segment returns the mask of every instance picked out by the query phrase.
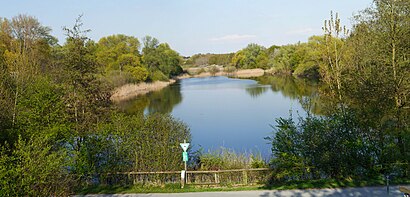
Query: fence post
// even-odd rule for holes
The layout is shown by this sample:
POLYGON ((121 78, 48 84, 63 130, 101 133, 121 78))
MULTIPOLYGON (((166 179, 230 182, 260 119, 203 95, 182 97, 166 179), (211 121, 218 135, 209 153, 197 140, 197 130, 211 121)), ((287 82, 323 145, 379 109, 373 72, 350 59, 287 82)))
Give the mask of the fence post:
POLYGON ((184 188, 185 182, 185 178, 186 172, 187 171, 183 170, 181 172, 181 188, 184 188))
POLYGON ((218 172, 215 172, 214 176, 215 180, 215 183, 218 184, 220 183, 219 179, 219 175, 218 172))
POLYGON ((246 168, 243 172, 243 181, 244 185, 248 185, 248 174, 246 168))

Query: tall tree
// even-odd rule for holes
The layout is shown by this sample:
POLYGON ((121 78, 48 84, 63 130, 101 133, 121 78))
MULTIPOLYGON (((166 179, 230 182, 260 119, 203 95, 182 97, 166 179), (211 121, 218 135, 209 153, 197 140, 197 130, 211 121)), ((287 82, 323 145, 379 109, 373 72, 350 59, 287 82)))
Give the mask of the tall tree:
POLYGON ((325 44, 326 48, 325 52, 328 62, 321 67, 322 75, 323 80, 328 84, 332 92, 342 101, 342 90, 343 86, 342 84, 343 76, 344 71, 347 67, 344 55, 345 55, 344 50, 346 50, 344 38, 348 35, 348 30, 342 25, 337 13, 333 18, 333 12, 331 12, 331 16, 329 20, 325 20, 323 29, 325 33, 325 44))
POLYGON ((232 60, 232 64, 237 68, 248 69, 259 68, 266 69, 269 67, 268 64, 268 56, 266 52, 266 48, 262 46, 255 44, 249 44, 247 47, 239 51, 233 56, 232 60))
POLYGON ((401 0, 376 0, 373 7, 367 9, 360 14, 356 16, 357 23, 354 28, 352 36, 348 38, 348 43, 353 51, 351 61, 354 65, 349 72, 348 82, 350 91, 347 92, 349 96, 355 103, 356 107, 361 108, 363 113, 367 114, 368 120, 374 122, 380 132, 379 135, 380 150, 382 157, 385 162, 392 162, 400 158, 387 156, 392 152, 400 152, 402 159, 408 161, 409 149, 409 145, 406 140, 410 136, 409 125, 410 105, 408 99, 410 95, 410 73, 409 54, 410 44, 409 40, 410 30, 409 26, 410 22, 409 12, 410 8, 410 2, 401 0), (385 137, 386 134, 392 136, 394 140, 385 137), (369 109, 377 113, 371 113, 369 109))
POLYGON ((10 20, 6 19, 1 19, 0 22, 0 49, 1 53, 0 64, 3 68, 2 72, 2 76, 4 80, 2 84, 2 90, 8 98, 3 99, 13 102, 11 109, 12 113, 12 121, 15 126, 19 111, 18 106, 23 91, 31 84, 33 80, 41 71, 45 72, 45 67, 50 58, 50 46, 56 39, 49 34, 51 30, 47 27, 41 25, 36 18, 25 15, 18 15, 10 20))
POLYGON ((143 56, 143 62, 151 73, 150 80, 166 80, 183 72, 181 65, 182 60, 178 53, 172 49, 167 43, 163 43, 159 44, 159 41, 155 38, 149 37, 151 36, 147 36, 143 38, 144 46, 142 50, 143 56))
MULTIPOLYGON (((109 100, 110 94, 96 77, 96 64, 94 52, 94 43, 85 35, 90 30, 82 30, 83 23, 82 23, 81 16, 76 19, 75 25, 71 29, 65 28, 67 39, 65 44, 63 47, 63 58, 62 65, 65 69, 65 73, 63 75, 63 81, 66 93, 67 94, 65 99, 68 113, 71 120, 75 126, 74 130, 79 140, 87 133, 93 131, 94 129, 93 125, 103 120, 104 115, 109 106, 110 102, 109 100)), ((77 143, 78 145, 82 143, 77 143)))

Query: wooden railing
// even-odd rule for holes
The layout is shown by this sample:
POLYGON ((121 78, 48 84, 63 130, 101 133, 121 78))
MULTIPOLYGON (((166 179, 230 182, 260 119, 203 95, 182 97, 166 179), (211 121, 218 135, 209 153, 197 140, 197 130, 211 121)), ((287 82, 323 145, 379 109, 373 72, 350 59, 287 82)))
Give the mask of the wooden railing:
POLYGON ((215 184, 226 185, 246 185, 258 183, 266 182, 269 176, 269 168, 257 168, 255 169, 241 169, 227 170, 205 171, 187 171, 187 184, 204 185, 211 185, 215 184))
MULTIPOLYGON (((186 171, 186 184, 191 185, 251 185, 266 182, 270 174, 269 172, 269 168, 258 168, 254 169, 245 169, 223 170, 201 171, 186 171)), ((99 184, 112 185, 133 185, 137 184, 148 185, 160 185, 172 183, 181 183, 181 171, 164 171, 162 172, 124 172, 103 174, 94 176, 94 182, 98 182, 99 184)))

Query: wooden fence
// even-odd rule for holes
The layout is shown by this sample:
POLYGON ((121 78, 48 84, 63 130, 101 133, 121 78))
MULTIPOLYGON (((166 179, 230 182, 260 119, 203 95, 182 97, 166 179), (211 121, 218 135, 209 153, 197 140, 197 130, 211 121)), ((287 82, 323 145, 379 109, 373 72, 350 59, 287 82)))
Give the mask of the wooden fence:
MULTIPOLYGON (((245 169, 225 170, 203 171, 186 171, 186 180, 188 185, 248 185, 265 183, 269 179, 270 172, 269 168, 258 168, 254 169, 245 169)), ((130 172, 112 173, 101 175, 96 175, 86 182, 93 182, 98 184, 111 185, 133 185, 137 184, 144 185, 162 185, 172 183, 181 183, 181 171, 167 171, 163 172, 130 172)))

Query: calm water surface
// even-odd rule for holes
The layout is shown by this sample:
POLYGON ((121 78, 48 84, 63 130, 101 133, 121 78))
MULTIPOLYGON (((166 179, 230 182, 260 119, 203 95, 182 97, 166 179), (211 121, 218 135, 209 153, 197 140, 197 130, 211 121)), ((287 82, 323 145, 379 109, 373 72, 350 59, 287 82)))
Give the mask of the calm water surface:
POLYGON ((270 155, 270 146, 264 138, 272 135, 273 130, 271 125, 275 125, 275 119, 281 117, 289 117, 291 110, 294 117, 298 115, 302 116, 306 113, 302 106, 300 101, 305 97, 310 96, 315 93, 316 87, 303 83, 298 83, 290 78, 285 78, 263 77, 255 80, 241 79, 236 79, 224 77, 209 77, 207 78, 196 78, 184 79, 166 88, 161 91, 152 93, 121 104, 121 106, 127 113, 136 113, 143 110, 147 113, 161 112, 162 113, 170 113, 175 117, 185 122, 191 128, 192 138, 192 143, 195 149, 201 147, 207 150, 214 150, 222 147, 233 149, 238 152, 260 152, 265 158, 270 155))

